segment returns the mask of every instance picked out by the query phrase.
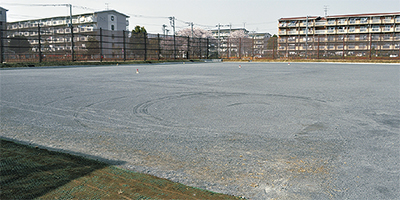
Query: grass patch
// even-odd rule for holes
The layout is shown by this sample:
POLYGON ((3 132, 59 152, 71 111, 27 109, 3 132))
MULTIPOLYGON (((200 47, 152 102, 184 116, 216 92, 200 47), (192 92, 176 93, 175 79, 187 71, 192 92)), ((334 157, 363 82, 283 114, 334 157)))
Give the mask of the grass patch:
POLYGON ((122 169, 94 160, 72 155, 20 144, 11 141, 0 139, 1 143, 0 150, 0 170, 1 174, 0 178, 1 188, 0 199, 241 199, 238 197, 216 193, 188 186, 152 176, 122 169))

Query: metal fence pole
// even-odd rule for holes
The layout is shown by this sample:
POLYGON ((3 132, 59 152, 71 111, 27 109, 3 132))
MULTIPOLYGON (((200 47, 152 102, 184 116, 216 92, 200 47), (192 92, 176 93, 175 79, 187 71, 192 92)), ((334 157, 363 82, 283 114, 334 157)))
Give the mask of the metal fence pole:
POLYGON ((0 48, 1 52, 0 59, 0 63, 3 63, 4 61, 4 47, 3 32, 3 27, 0 27, 0 40, 1 50, 0 48))
POLYGON ((174 61, 176 58, 176 38, 175 33, 173 37, 174 51, 174 61))
POLYGON ((188 35, 187 40, 187 49, 186 58, 189 59, 189 55, 190 45, 190 38, 188 35))
POLYGON ((74 53, 75 55, 74 48, 74 34, 73 30, 72 21, 71 22, 70 28, 71 30, 71 54, 72 60, 70 61, 74 62, 75 61, 75 57, 74 59, 75 56, 74 53))
POLYGON ((144 61, 148 60, 147 59, 147 43, 146 39, 147 37, 147 33, 144 33, 143 38, 144 36, 144 61))
POLYGON ((209 38, 207 38, 207 47, 206 58, 209 59, 209 52, 210 50, 209 47, 210 49, 209 44, 209 38))
POLYGON ((102 35, 102 28, 100 28, 100 62, 104 61, 103 60, 103 49, 102 45, 103 43, 102 38, 103 40, 102 35))
POLYGON ((38 42, 39 56, 39 63, 43 62, 42 61, 42 57, 41 44, 41 34, 40 25, 38 22, 38 42))
POLYGON ((124 58, 123 59, 125 63, 126 60, 126 41, 125 34, 125 30, 122 31, 123 35, 123 54, 124 58))
POLYGON ((199 38, 199 42, 198 46, 199 50, 199 59, 201 59, 202 55, 202 50, 201 45, 202 47, 201 43, 202 45, 201 38, 199 38))
POLYGON ((160 39, 160 35, 158 32, 157 36, 158 42, 158 60, 160 60, 161 52, 160 39))

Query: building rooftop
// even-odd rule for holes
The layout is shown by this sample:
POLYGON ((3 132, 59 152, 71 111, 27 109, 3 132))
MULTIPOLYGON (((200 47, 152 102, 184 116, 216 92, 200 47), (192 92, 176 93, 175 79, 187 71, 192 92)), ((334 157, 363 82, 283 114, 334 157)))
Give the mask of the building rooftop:
MULTIPOLYGON (((354 14, 338 15, 334 15, 323 17, 321 17, 321 19, 338 18, 355 17, 365 17, 382 16, 387 16, 400 15, 400 12, 394 12, 390 13, 376 13, 358 14, 354 14)), ((306 20, 307 16, 303 17, 294 17, 284 18, 280 18, 279 21, 283 21, 298 20, 306 20)), ((317 18, 321 16, 308 16, 308 20, 312 20, 317 18)))
MULTIPOLYGON (((87 15, 91 15, 99 13, 112 12, 125 16, 127 18, 129 18, 129 16, 119 12, 115 10, 103 10, 105 11, 100 11, 91 13, 87 13, 77 14, 72 15, 73 17, 87 15)), ((25 22, 39 20, 44 20, 58 18, 67 18, 71 17, 68 15, 64 15, 66 16, 59 16, 49 17, 34 19, 23 20, 11 22, 7 22, 10 23, 21 22, 25 22)))

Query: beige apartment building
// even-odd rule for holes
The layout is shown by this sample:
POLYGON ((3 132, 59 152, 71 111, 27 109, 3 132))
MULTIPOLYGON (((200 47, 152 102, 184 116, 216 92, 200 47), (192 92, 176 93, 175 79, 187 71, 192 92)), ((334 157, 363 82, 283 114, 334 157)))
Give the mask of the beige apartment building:
POLYGON ((115 49, 121 51, 123 37, 115 34, 121 34, 121 31, 128 31, 129 22, 128 19, 130 17, 115 10, 106 10, 97 12, 66 16, 61 16, 46 18, 11 22, 7 22, 7 37, 11 38, 17 36, 22 36, 26 37, 32 46, 32 51, 35 52, 39 51, 39 46, 41 46, 41 50, 56 53, 61 53, 70 51, 73 44, 74 46, 74 50, 78 52, 86 50, 86 45, 89 38, 94 36, 99 40, 99 34, 107 35, 102 38, 103 45, 102 47, 104 50, 102 54, 107 55, 111 55, 115 49), (72 17, 73 30, 72 31, 69 25, 72 17), (72 34, 73 32, 73 43, 71 42, 72 34), (38 37, 42 38, 40 39, 41 45, 39 43, 38 37), (100 29, 103 29, 102 33, 100 33, 100 29))
POLYGON ((280 57, 303 57, 312 58, 335 57, 346 57, 350 56, 359 57, 399 57, 400 45, 400 12, 393 13, 382 13, 360 14, 325 16, 327 17, 310 16, 286 18, 279 19, 278 30, 279 28, 278 51, 280 57))

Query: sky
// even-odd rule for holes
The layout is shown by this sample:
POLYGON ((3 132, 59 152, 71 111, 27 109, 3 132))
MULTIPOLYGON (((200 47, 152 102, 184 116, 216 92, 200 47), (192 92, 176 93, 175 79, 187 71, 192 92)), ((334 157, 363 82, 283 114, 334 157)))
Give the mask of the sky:
POLYGON ((325 16, 325 9, 329 15, 400 12, 400 0, 112 0, 38 0, 34 1, 30 0, 0 0, 0 6, 8 10, 7 15, 7 21, 11 22, 32 19, 37 19, 58 16, 69 16, 69 7, 63 6, 58 6, 55 4, 71 4, 74 6, 72 10, 73 14, 90 13, 96 11, 102 11, 107 9, 114 10, 130 16, 129 21, 130 25, 129 30, 131 30, 137 25, 145 27, 148 33, 162 33, 162 28, 163 24, 168 25, 167 29, 172 30, 169 17, 176 17, 176 31, 189 27, 188 23, 192 22, 195 27, 205 29, 216 29, 217 24, 224 25, 220 28, 245 28, 249 31, 253 31, 263 33, 277 34, 278 30, 277 22, 280 18, 291 17, 314 16, 325 16))

